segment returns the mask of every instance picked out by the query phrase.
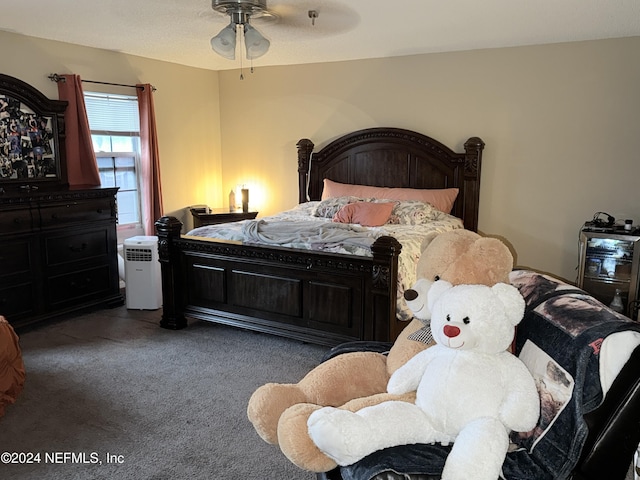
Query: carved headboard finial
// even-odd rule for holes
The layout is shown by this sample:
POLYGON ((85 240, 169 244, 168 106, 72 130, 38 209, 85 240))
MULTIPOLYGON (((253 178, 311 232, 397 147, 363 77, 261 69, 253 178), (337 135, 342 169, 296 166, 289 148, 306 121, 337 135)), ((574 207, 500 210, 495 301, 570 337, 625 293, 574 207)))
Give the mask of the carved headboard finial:
POLYGON ((309 162, 314 146, 313 142, 308 139, 301 139, 296 144, 298 151, 298 172, 308 172, 309 162))
POLYGON ((464 143, 465 151, 465 174, 475 177, 479 177, 480 171, 480 162, 485 143, 478 137, 471 137, 464 143))
POLYGON ((309 177, 310 160, 314 147, 314 143, 308 139, 302 139, 297 142, 298 156, 299 189, 299 203, 303 203, 309 200, 307 189, 307 184, 309 177))

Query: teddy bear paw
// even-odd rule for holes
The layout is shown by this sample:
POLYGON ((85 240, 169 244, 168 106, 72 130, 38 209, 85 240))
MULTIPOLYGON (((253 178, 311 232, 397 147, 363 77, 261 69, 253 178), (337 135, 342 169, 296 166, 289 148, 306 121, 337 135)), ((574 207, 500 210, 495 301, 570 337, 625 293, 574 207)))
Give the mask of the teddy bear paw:
POLYGON ((355 413, 331 407, 326 407, 312 413, 307 422, 309 435, 318 448, 340 465, 349 465, 359 460, 368 454, 370 449, 368 442, 372 433, 365 419, 355 413))

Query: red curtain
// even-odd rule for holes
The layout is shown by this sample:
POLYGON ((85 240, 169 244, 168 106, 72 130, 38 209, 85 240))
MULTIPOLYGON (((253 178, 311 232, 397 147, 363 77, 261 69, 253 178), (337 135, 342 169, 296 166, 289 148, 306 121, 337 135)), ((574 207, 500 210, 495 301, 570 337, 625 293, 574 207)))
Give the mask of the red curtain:
POLYGON ((155 235, 155 221, 161 217, 163 212, 159 152, 155 118, 155 112, 153 98, 153 87, 149 84, 136 84, 137 90, 140 118, 142 193, 141 191, 142 207, 142 217, 143 227, 146 235, 155 235))
POLYGON ((72 186, 76 185, 97 186, 101 185, 95 154, 93 148, 82 88, 81 80, 79 75, 66 74, 60 76, 65 80, 57 81, 59 98, 69 103, 65 113, 66 149, 68 183, 72 186))

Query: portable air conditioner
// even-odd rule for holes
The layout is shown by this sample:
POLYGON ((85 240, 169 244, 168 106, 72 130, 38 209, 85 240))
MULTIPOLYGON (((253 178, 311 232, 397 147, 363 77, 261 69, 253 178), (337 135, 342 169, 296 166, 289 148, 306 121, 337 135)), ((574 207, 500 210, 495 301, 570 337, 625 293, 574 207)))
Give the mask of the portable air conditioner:
POLYGON ((125 240, 123 249, 125 268, 125 296, 127 309, 155 310, 162 306, 162 297, 161 274, 158 252, 158 240, 156 236, 136 236, 125 240))

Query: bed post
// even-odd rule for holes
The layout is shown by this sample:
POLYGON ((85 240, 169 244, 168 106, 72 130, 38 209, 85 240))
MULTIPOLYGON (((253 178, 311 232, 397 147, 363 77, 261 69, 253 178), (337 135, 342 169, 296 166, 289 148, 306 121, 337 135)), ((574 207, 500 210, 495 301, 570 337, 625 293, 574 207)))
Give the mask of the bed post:
POLYGON ((170 216, 164 216, 155 222, 156 231, 158 238, 158 245, 159 261, 161 265, 163 304, 163 311, 160 326, 164 328, 175 330, 185 328, 187 324, 182 307, 183 287, 182 283, 179 278, 179 274, 180 262, 173 241, 180 238, 182 223, 177 218, 170 216))
POLYGON ((482 154, 485 144, 479 137, 471 137, 464 144, 465 151, 464 174, 463 172, 464 190, 463 211, 462 216, 466 229, 477 232, 478 228, 479 192, 482 154))
POLYGON ((310 159, 314 146, 313 142, 308 139, 302 139, 297 142, 298 156, 299 191, 299 198, 298 203, 304 203, 309 201, 307 187, 309 176, 310 159))
POLYGON ((398 326, 396 309, 397 305, 397 269, 398 259, 402 246, 395 238, 388 236, 382 236, 377 239, 371 247, 374 263, 372 273, 372 301, 369 310, 372 316, 373 332, 365 332, 365 335, 372 335, 363 337, 381 341, 394 341, 403 326, 398 326))

